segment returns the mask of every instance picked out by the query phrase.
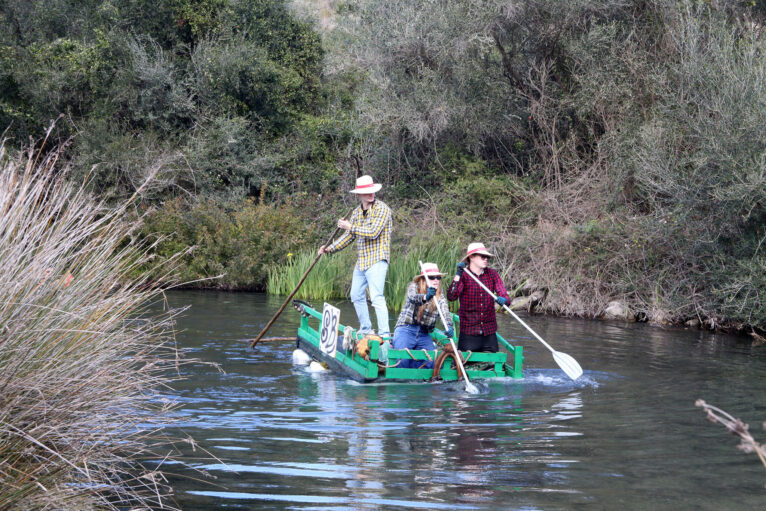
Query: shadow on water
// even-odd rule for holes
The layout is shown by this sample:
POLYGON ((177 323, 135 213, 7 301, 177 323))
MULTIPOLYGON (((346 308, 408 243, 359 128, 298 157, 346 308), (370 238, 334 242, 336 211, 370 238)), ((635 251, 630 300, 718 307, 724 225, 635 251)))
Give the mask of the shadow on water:
MULTIPOLYGON (((467 394, 462 383, 362 385, 327 372, 312 373, 291 364, 292 343, 264 343, 251 352, 243 340, 255 336, 282 302, 262 294, 172 293, 170 301, 193 306, 180 323, 179 344, 203 360, 220 363, 223 373, 209 366, 197 366, 172 393, 182 404, 180 428, 218 459, 186 449, 187 462, 213 477, 199 482, 197 473, 179 466, 174 481, 178 502, 184 509, 524 509, 753 509, 764 504, 766 473, 751 456, 737 452, 732 438, 708 422, 692 404, 699 396, 752 422, 765 419, 766 361, 764 353, 725 336, 700 336, 699 332, 665 331, 654 327, 531 317, 528 323, 553 346, 574 356, 586 371, 575 383, 557 368, 549 352, 506 317, 499 318, 502 332, 518 339, 525 349, 525 379, 481 381, 479 394, 467 394)), ((294 335, 298 322, 297 314, 287 309, 269 336, 294 335)), ((352 306, 340 302, 342 316, 354 318, 352 306)))

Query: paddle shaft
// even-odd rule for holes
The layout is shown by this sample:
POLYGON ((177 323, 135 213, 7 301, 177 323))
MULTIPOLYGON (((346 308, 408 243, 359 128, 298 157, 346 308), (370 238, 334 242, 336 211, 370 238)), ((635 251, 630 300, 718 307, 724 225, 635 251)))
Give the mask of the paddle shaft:
MULTIPOLYGON (((273 324, 299 289, 311 271, 323 254, 318 254, 305 272, 297 285, 287 298, 279 309, 256 338, 251 342, 250 347, 253 349, 273 324)), ((328 239, 328 240, 322 247, 326 246, 330 244, 340 229, 339 225, 328 239)), ((347 219, 352 212, 354 208, 351 208, 343 219, 347 219)))
MULTIPOLYGON (((472 385, 469 379, 466 371, 464 367, 462 362, 460 353, 456 346, 452 337, 448 337, 454 353, 455 353, 455 359, 459 368, 463 375, 466 383, 466 387, 472 385)), ((436 305, 438 311, 442 322, 445 328, 449 328, 437 302, 436 305)))
MULTIPOLYGON (((513 312, 507 305, 501 306, 515 319, 523 326, 533 335, 547 348, 551 351, 555 353, 555 350, 543 339, 513 312)), ((495 300, 497 300, 497 296, 491 291, 479 280, 477 276, 472 273, 468 268, 465 268, 464 273, 468 273, 480 287, 481 287, 495 300)))
MULTIPOLYGON (((452 337, 448 337, 451 345, 455 354, 455 359, 459 368, 463 375, 466 383, 466 387, 471 384, 469 381, 467 373, 464 368, 461 359, 460 353, 457 348, 452 337)), ((449 329, 448 323, 446 321, 442 311, 437 300, 436 296, 434 296, 433 299, 440 318, 445 329, 449 329)), ((421 268, 421 272, 427 280, 427 276, 423 270, 423 263, 419 260, 419 264, 421 268)))

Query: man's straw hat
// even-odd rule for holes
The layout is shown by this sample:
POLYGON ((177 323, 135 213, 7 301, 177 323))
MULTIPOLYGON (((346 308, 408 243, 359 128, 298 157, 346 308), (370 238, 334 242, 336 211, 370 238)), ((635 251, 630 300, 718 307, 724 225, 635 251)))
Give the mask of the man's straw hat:
POLYGON ((350 191, 350 193, 359 194, 366 194, 375 193, 381 189, 382 185, 378 183, 374 183, 372 177, 368 175, 364 175, 356 179, 356 188, 350 191))
POLYGON ((469 244, 466 252, 466 256, 463 259, 464 262, 467 262, 470 256, 480 254, 486 255, 494 258, 494 254, 490 253, 485 247, 483 243, 474 242, 474 243, 469 244))

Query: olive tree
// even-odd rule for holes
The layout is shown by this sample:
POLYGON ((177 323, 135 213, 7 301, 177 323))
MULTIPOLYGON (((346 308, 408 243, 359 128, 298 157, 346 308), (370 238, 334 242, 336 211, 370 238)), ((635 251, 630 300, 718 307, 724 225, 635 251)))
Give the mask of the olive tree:
MULTIPOLYGON (((338 27, 330 34, 330 71, 335 73, 356 69, 365 77, 356 102, 357 110, 365 125, 372 126, 390 143, 393 138, 402 148, 419 146, 427 151, 448 144, 457 144, 474 154, 490 159, 501 168, 518 173, 529 169, 529 159, 538 157, 533 139, 537 132, 552 127, 540 125, 532 114, 551 97, 558 102, 561 95, 569 89, 570 70, 567 66, 566 43, 594 22, 624 15, 631 2, 581 1, 464 2, 395 0, 388 3, 359 0, 349 3, 338 19, 338 27)), ((563 140, 571 128, 562 114, 554 123, 555 136, 563 140)))

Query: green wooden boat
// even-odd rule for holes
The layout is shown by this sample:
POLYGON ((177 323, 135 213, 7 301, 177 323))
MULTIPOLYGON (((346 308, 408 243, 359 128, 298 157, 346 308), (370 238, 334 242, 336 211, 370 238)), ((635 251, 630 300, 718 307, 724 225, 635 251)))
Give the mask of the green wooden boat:
MULTIPOLYGON (((328 330, 319 333, 322 328, 323 313, 316 310, 308 303, 300 300, 293 300, 293 306, 302 315, 297 334, 297 347, 309 354, 314 359, 327 365, 330 370, 344 375, 362 383, 381 382, 426 381, 434 379, 434 369, 397 367, 400 360, 416 360, 421 361, 436 360, 444 347, 450 344, 443 331, 435 329, 431 336, 437 349, 428 351, 422 350, 405 350, 387 349, 387 359, 378 341, 372 340, 368 342, 369 352, 366 357, 359 356, 353 344, 362 337, 352 330, 349 334, 346 327, 336 321, 337 340, 332 343, 335 347, 334 353, 330 354, 327 345, 328 330), (350 347, 343 348, 343 334, 352 339, 350 347)), ((522 378, 523 351, 521 346, 514 346, 497 333, 498 342, 508 352, 488 353, 461 352, 466 368, 469 380, 493 378, 522 378)), ((438 373, 438 379, 446 381, 454 381, 458 379, 458 371, 452 358, 448 358, 438 373)), ((453 314, 454 327, 459 328, 459 317, 453 314)))

